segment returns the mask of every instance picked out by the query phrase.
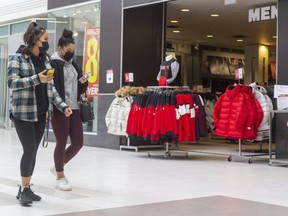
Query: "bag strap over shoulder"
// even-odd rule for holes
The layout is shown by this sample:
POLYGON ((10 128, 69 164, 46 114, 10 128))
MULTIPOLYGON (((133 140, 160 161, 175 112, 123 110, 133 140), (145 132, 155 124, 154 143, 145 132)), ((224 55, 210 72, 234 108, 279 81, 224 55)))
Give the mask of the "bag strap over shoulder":
POLYGON ((51 113, 49 112, 48 111, 48 115, 46 119, 46 123, 44 135, 42 143, 42 147, 47 148, 48 146, 48 141, 49 129, 49 125, 51 113))

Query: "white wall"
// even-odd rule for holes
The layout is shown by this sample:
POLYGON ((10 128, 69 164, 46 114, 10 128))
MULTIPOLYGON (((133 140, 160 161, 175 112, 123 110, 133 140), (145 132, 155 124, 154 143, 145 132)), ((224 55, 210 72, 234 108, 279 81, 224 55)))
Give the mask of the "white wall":
POLYGON ((5 0, 7 1, 2 0, 0 6, 0 25, 27 18, 28 17, 32 17, 40 14, 44 14, 47 13, 47 0, 5 0))

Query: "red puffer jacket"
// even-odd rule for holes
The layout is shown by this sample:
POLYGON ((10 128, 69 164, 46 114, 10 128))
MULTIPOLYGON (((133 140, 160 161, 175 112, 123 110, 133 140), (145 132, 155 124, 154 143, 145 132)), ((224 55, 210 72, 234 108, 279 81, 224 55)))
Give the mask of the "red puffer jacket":
POLYGON ((245 98, 246 103, 248 103, 252 106, 248 106, 249 111, 249 115, 247 117, 247 121, 246 126, 244 130, 243 138, 253 140, 257 138, 257 130, 263 118, 263 111, 258 101, 255 97, 252 91, 252 88, 246 85, 241 85, 241 87, 244 94, 245 92, 245 98), (248 130, 248 128, 252 128, 254 130, 248 130))
POLYGON ((256 114, 255 107, 249 98, 249 96, 242 90, 244 89, 247 91, 246 87, 241 85, 229 85, 226 90, 224 94, 220 96, 219 100, 216 102, 213 113, 214 123, 216 127, 214 134, 224 137, 236 139, 241 139, 249 137, 249 139, 253 139, 256 135, 255 131, 255 118, 252 116, 256 114))

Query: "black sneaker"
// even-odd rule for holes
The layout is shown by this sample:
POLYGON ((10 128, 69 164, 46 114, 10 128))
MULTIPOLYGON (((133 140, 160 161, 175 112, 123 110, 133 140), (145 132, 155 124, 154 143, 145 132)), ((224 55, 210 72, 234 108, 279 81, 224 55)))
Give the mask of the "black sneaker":
MULTIPOLYGON (((41 197, 40 196, 35 194, 31 189, 31 185, 28 185, 28 191, 27 195, 33 200, 31 201, 40 201, 41 199, 41 197)), ((21 190, 21 186, 19 186, 19 190, 17 195, 16 198, 19 199, 20 197, 21 190)))
MULTIPOLYGON (((33 203, 33 202, 29 195, 29 188, 27 187, 25 187, 21 193, 20 191, 19 199, 19 203, 23 206, 28 206, 33 203)), ((21 191, 21 188, 20 189, 21 191)))
POLYGON ((41 199, 41 197, 40 196, 35 194, 31 189, 31 188, 30 184, 28 187, 29 191, 28 189, 29 193, 28 196, 34 201, 40 201, 41 199))

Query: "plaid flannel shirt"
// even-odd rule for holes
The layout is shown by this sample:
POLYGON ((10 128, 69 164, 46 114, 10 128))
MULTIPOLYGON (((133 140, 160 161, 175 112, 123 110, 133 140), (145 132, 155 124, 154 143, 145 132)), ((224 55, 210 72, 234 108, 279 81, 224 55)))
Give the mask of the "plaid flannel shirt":
MULTIPOLYGON (((30 56, 26 54, 24 56, 18 53, 10 57, 8 64, 8 71, 7 80, 8 86, 11 90, 10 112, 12 113, 15 118, 25 121, 29 121, 34 122, 38 121, 37 106, 35 90, 36 85, 40 84, 40 80, 36 72, 30 56)), ((49 112, 53 112, 53 104, 62 112, 68 107, 63 101, 59 95, 54 85, 53 80, 52 80, 47 83, 47 92, 49 104, 49 112)), ((51 68, 48 58, 45 61, 46 68, 51 68)))

